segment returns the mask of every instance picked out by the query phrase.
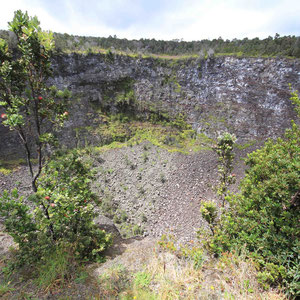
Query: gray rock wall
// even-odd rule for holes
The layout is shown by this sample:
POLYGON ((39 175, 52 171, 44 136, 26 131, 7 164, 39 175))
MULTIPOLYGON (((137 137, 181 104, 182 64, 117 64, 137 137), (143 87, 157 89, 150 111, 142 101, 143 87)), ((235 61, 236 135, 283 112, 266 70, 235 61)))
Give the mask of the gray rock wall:
MULTIPOLYGON (((73 93, 71 117, 60 137, 70 146, 82 142, 73 129, 94 125, 102 121, 96 118, 96 109, 105 104, 113 112, 117 110, 113 99, 116 91, 121 92, 129 83, 134 92, 138 104, 141 109, 149 104, 158 109, 167 110, 171 116, 181 112, 185 114, 188 120, 198 132, 203 132, 216 136, 221 130, 228 130, 235 133, 241 140, 274 137, 280 135, 290 124, 290 120, 296 117, 289 99, 289 82, 296 89, 300 90, 300 61, 287 59, 219 57, 205 60, 193 59, 178 61, 172 61, 150 58, 135 58, 127 56, 115 56, 111 58, 101 54, 78 55, 74 54, 56 56, 53 60, 54 77, 48 82, 62 88, 69 88, 73 93)), ((16 144, 16 137, 0 124, 0 154, 5 155, 19 152, 21 147, 16 144)), ((99 142, 99 137, 88 137, 92 141, 99 142)))

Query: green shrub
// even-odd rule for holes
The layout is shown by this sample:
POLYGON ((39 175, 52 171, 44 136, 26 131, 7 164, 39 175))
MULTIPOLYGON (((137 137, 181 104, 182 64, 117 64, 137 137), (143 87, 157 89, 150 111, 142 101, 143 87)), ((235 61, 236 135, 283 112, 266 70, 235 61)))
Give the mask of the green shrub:
POLYGON ((287 278, 288 265, 299 259, 300 244, 299 239, 300 231, 299 227, 300 173, 300 130, 294 122, 291 129, 287 130, 284 139, 280 138, 275 141, 269 140, 264 147, 248 155, 246 163, 249 167, 241 184, 241 193, 234 196, 228 196, 227 199, 230 204, 230 209, 222 216, 220 225, 217 230, 217 234, 213 237, 212 248, 217 252, 229 250, 234 246, 245 246, 260 264, 262 268, 259 279, 264 287, 283 281, 291 295, 299 295, 299 283, 296 288, 293 276, 299 276, 296 272, 287 278), (285 272, 281 267, 280 272, 273 272, 269 271, 270 264, 274 264, 276 268, 280 266, 285 267, 285 272))
MULTIPOLYGON (((300 129, 292 120, 292 127, 286 131, 285 136, 274 141, 270 140, 260 149, 248 155, 246 163, 249 167, 246 172, 245 178, 241 182, 239 195, 227 195, 226 199, 230 205, 229 209, 221 215, 220 220, 214 229, 214 235, 210 237, 208 244, 213 252, 219 254, 223 251, 229 251, 235 248, 245 248, 250 256, 259 264, 260 268, 258 279, 264 289, 268 289, 272 285, 284 284, 287 293, 293 298, 300 296, 299 265, 300 241, 299 213, 300 201, 300 129)), ((291 100, 296 106, 296 111, 300 116, 300 101, 297 92, 293 92, 291 100)))
POLYGON ((125 211, 121 211, 120 217, 122 222, 126 222, 128 218, 128 216, 126 212, 125 211))
POLYGON ((280 266, 273 263, 266 263, 264 267, 264 270, 258 273, 257 278, 258 281, 266 291, 267 290, 270 288, 270 285, 274 285, 276 283, 285 276, 285 273, 286 271, 284 266, 280 266))
POLYGON ((79 259, 90 259, 92 260, 100 258, 100 253, 110 244, 111 240, 110 236, 98 228, 93 222, 95 216, 94 209, 95 198, 90 189, 90 182, 92 178, 89 168, 75 150, 70 153, 65 155, 57 154, 47 165, 39 180, 39 187, 37 193, 31 195, 26 201, 14 190, 11 194, 4 192, 0 199, 0 214, 4 219, 6 230, 14 239, 19 246, 18 259, 19 257, 19 263, 23 264, 42 259, 43 255, 48 252, 50 248, 54 250, 62 245, 69 245, 73 250, 75 257, 79 259))
POLYGON ((215 203, 211 201, 207 202, 204 202, 201 206, 200 211, 203 218, 208 224, 212 232, 212 234, 214 234, 214 230, 217 220, 217 207, 215 203))
MULTIPOLYGON (((23 197, 19 197, 18 192, 15 188, 11 193, 5 190, 0 198, 0 216, 4 219, 4 223, 5 229, 13 238, 15 243, 17 243, 19 247, 19 263, 22 264, 26 262, 31 262, 35 257, 40 257, 39 250, 40 246, 40 242, 43 242, 39 238, 38 232, 37 225, 34 221, 34 214, 30 212, 30 207, 26 205, 23 197)), ((48 240, 47 236, 44 237, 48 240)))
POLYGON ((106 51, 106 58, 108 62, 113 63, 114 61, 114 55, 110 49, 106 51))
POLYGON ((137 236, 138 235, 142 235, 143 233, 143 229, 138 225, 134 225, 132 229, 132 231, 133 235, 137 236))
POLYGON ((151 282, 151 274, 147 273, 148 272, 140 271, 142 272, 137 272, 134 277, 134 284, 136 287, 145 288, 149 287, 149 286, 151 282))
POLYGON ((115 216, 114 214, 113 221, 115 224, 121 224, 122 222, 120 217, 117 213, 115 216))
POLYGON ((164 174, 162 172, 160 175, 160 180, 163 184, 164 183, 166 182, 166 178, 164 174))
POLYGON ((218 167, 219 179, 219 184, 217 192, 222 202, 222 206, 224 207, 227 194, 228 194, 229 186, 235 182, 235 174, 232 174, 233 168, 233 161, 234 157, 233 148, 236 139, 235 135, 226 132, 219 138, 217 144, 214 149, 218 156, 219 163, 218 167))
POLYGON ((56 236, 55 238, 69 241, 76 244, 76 252, 83 258, 87 258, 92 259, 97 257, 98 253, 101 253, 110 243, 110 237, 97 227, 93 222, 95 216, 94 209, 96 197, 91 191, 90 185, 93 175, 90 171, 90 167, 79 154, 76 150, 64 155, 57 154, 48 164, 40 180, 40 188, 36 194, 43 197, 47 196, 50 197, 47 204, 50 206, 56 236))

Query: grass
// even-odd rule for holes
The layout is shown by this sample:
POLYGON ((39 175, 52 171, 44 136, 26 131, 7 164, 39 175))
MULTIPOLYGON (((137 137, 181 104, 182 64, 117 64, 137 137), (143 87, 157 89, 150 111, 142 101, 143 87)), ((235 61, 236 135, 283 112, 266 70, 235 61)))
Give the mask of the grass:
MULTIPOLYGON (((123 300, 142 299, 148 300, 199 299, 266 299, 274 300, 287 299, 279 290, 272 290, 264 291, 257 279, 258 272, 256 264, 247 257, 246 253, 234 251, 222 253, 219 259, 209 256, 198 242, 190 243, 190 247, 186 246, 175 246, 176 240, 171 237, 166 237, 160 241, 160 246, 149 252, 146 266, 140 262, 136 264, 134 258, 130 257, 130 262, 136 267, 131 271, 121 264, 112 266, 108 268, 103 268, 99 277, 91 274, 94 268, 83 263, 74 264, 72 251, 61 248, 51 254, 44 260, 44 264, 33 266, 34 272, 28 271, 27 277, 19 273, 9 282, 5 281, 0 284, 0 296, 4 299, 40 299, 50 295, 54 296, 58 299, 71 299, 77 294, 85 295, 83 299, 119 299, 123 300)), ((142 253, 138 253, 139 249, 134 246, 134 250, 138 262, 142 253)), ((133 249, 128 249, 129 253, 133 249)))
POLYGON ((262 291, 256 279, 257 272, 254 264, 241 254, 233 253, 224 253, 219 259, 207 258, 202 266, 196 269, 192 257, 180 258, 172 253, 159 251, 154 253, 151 259, 144 268, 137 272, 130 272, 120 265, 113 267, 100 276, 99 281, 99 288, 104 299, 160 299, 164 300, 183 299, 256 299, 285 299, 284 295, 277 291, 270 290, 266 292, 262 291))
MULTIPOLYGON (((4 175, 8 175, 15 171, 18 167, 22 165, 26 165, 27 163, 25 159, 20 158, 18 159, 14 159, 0 160, 0 173, 4 175)), ((32 159, 32 163, 35 164, 38 162, 37 159, 32 159)))
MULTIPOLYGON (((13 257, 9 260, 5 260, 1 266, 0 273, 0 299, 43 299, 51 296, 62 294, 62 299, 73 299, 73 297, 68 295, 74 292, 72 288, 76 291, 80 286, 92 284, 88 267, 82 262, 76 261, 73 251, 67 248, 62 246, 57 249, 52 251, 49 248, 49 255, 37 264, 14 269, 12 267, 14 262, 13 257), (6 270, 10 270, 8 275, 6 270)), ((89 289, 83 293, 88 294, 89 289)), ((61 299, 57 296, 55 299, 61 299)))
MULTIPOLYGON (((149 58, 160 59, 168 61, 175 61, 184 60, 195 59, 199 57, 199 53, 183 54, 176 55, 162 54, 156 54, 150 53, 144 54, 140 54, 132 52, 127 52, 119 50, 114 50, 114 55, 119 55, 126 56, 134 58, 142 58, 146 59, 149 58)), ((238 51, 239 52, 224 53, 220 52, 216 52, 213 57, 233 57, 244 58, 242 57, 249 58, 260 58, 258 57, 267 58, 276 58, 278 55, 269 55, 249 54, 238 51)), ((72 50, 63 50, 63 52, 68 54, 72 53, 76 53, 84 55, 89 54, 107 54, 110 49, 107 49, 99 47, 90 47, 89 50, 78 50, 80 49, 72 50)), ((296 57, 288 56, 284 56, 285 58, 290 59, 297 59, 296 57)), ((206 54, 205 59, 209 58, 206 54)))
POLYGON ((62 247, 53 252, 46 258, 42 262, 38 267, 38 276, 35 281, 39 289, 41 289, 44 291, 48 291, 49 289, 53 289, 64 286, 73 275, 73 272, 76 268, 75 260, 73 255, 71 251, 67 249, 62 247))
POLYGON ((102 296, 104 300, 105 299, 116 299, 119 294, 128 287, 130 278, 129 280, 128 272, 122 265, 118 265, 118 266, 108 269, 105 273, 100 276, 98 280, 99 290, 99 296, 102 296))
POLYGON ((3 167, 0 167, 0 173, 7 176, 8 175, 12 172, 12 171, 13 170, 9 169, 3 167))
POLYGON ((240 150, 244 150, 256 144, 258 142, 255 140, 251 141, 249 141, 245 143, 241 144, 234 144, 234 147, 240 150))
POLYGON ((0 297, 4 297, 9 295, 13 290, 14 292, 14 288, 10 287, 10 282, 6 283, 4 283, 0 284, 0 297))
MULTIPOLYGON (((152 53, 146 54, 140 54, 132 52, 127 52, 119 50, 115 50, 113 54, 114 55, 119 55, 126 56, 134 58, 140 58, 140 57, 145 59, 148 58, 153 58, 167 60, 186 60, 192 58, 197 58, 199 54, 178 55, 158 54, 150 54, 152 53)), ((75 53, 85 55, 90 53, 95 54, 107 54, 109 49, 107 49, 99 47, 91 47, 89 51, 87 50, 78 50, 80 49, 72 50, 64 50, 63 52, 68 54, 75 53)))
MULTIPOLYGON (((96 154, 102 153, 112 149, 118 149, 139 144, 143 142, 148 142, 156 146, 167 150, 171 152, 180 152, 186 154, 203 150, 209 150, 213 140, 209 138, 204 134, 196 134, 194 130, 189 129, 181 130, 175 128, 169 125, 154 124, 150 122, 144 122, 133 121, 126 123, 126 127, 130 129, 128 136, 124 137, 124 141, 114 141, 106 145, 96 147, 92 147, 92 151, 96 154)), ((110 125, 105 125, 105 129, 101 128, 97 130, 99 134, 109 136, 107 135, 116 136, 116 127, 113 123, 111 128, 110 125), (110 129, 113 128, 113 133, 111 134, 110 129)), ((119 123, 119 121, 114 121, 111 123, 117 122, 119 127, 120 133, 118 136, 123 135, 123 125, 125 128, 125 124, 119 123)), ((145 151, 145 161, 147 161, 146 157, 147 155, 145 151)), ((146 146, 148 149, 149 145, 146 146)))
POLYGON ((18 166, 26 164, 26 161, 23 159, 13 159, 9 160, 0 160, 0 173, 4 175, 8 175, 15 171, 18 166))

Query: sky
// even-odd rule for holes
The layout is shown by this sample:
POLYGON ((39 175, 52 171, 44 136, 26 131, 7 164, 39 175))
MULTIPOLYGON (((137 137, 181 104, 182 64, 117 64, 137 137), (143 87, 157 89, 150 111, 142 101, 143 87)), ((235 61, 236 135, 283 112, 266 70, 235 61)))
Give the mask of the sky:
POLYGON ((274 37, 276 33, 282 35, 293 35, 300 36, 300 0, 180 0, 42 0, 0 0, 0 29, 7 29, 7 23, 12 20, 15 11, 19 9, 27 11, 30 16, 36 15, 40 21, 42 29, 51 31, 76 35, 103 37, 114 36, 130 39, 151 38, 166 40, 181 39, 186 41, 206 39, 222 38, 231 40, 235 38, 242 39, 246 37, 251 38, 265 38, 269 36, 274 37))

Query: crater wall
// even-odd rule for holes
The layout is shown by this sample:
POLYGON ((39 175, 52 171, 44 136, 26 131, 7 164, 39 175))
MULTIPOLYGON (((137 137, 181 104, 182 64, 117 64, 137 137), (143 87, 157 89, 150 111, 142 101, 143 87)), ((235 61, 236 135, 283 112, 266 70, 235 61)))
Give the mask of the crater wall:
MULTIPOLYGON (((281 135, 290 124, 290 120, 296 117, 290 102, 289 84, 296 89, 300 90, 300 61, 296 59, 272 58, 252 58, 220 57, 203 60, 196 59, 174 60, 168 60, 156 58, 137 58, 119 55, 108 56, 103 54, 90 54, 86 55, 72 54, 63 54, 53 57, 53 67, 54 75, 48 84, 54 84, 61 88, 69 88, 73 94, 70 120, 66 121, 66 127, 60 134, 62 141, 69 146, 75 146, 83 137, 76 137, 75 129, 100 124, 102 119, 96 118, 98 108, 104 106, 112 112, 117 111, 115 99, 118 93, 130 88, 134 93, 136 103, 142 114, 146 107, 151 106, 158 110, 166 110, 171 116, 183 112, 195 130, 214 136, 218 135, 222 130, 228 130, 236 134, 240 140, 263 139, 281 135)), ((0 152, 1 156, 16 155, 22 150, 17 141, 17 137, 0 123, 0 152)), ((99 137, 88 137, 90 142, 99 142, 99 137)))

